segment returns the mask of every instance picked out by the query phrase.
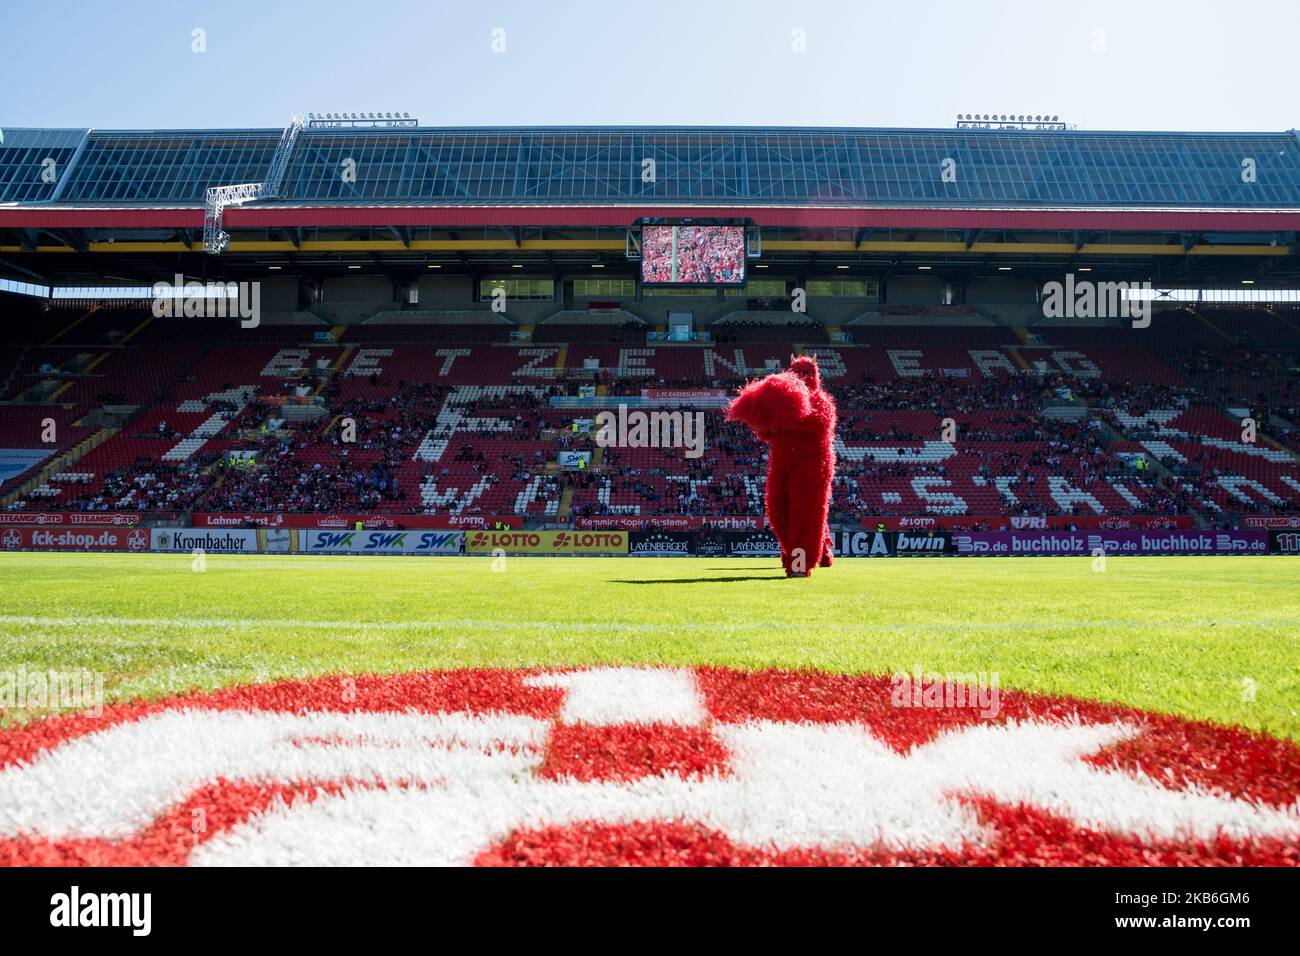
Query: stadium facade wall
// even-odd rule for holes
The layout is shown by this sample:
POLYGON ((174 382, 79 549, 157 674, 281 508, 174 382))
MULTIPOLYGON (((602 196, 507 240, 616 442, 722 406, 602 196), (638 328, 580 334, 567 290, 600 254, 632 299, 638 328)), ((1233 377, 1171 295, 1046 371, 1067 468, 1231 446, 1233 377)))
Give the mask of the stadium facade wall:
MULTIPOLYGON (((490 303, 477 294, 474 281, 468 278, 422 276, 415 283, 419 302, 412 306, 405 300, 404 290, 381 278, 328 277, 319 281, 316 302, 305 304, 297 278, 260 279, 260 293, 264 324, 274 325, 276 314, 289 315, 307 308, 325 325, 356 325, 383 310, 444 311, 488 311, 490 303)), ((556 285, 554 297, 548 300, 508 299, 503 319, 517 327, 534 326, 562 310, 584 311, 590 301, 618 301, 624 310, 654 327, 665 325, 668 311, 690 311, 697 330, 707 331, 716 320, 748 308, 748 298, 743 295, 717 297, 657 295, 640 299, 611 296, 587 297, 572 295, 568 276, 556 285)), ((916 316, 872 315, 881 306, 923 307, 944 305, 945 284, 931 279, 895 278, 888 282, 888 294, 880 300, 864 298, 840 299, 816 297, 807 299, 805 313, 788 312, 787 321, 797 323, 811 321, 834 327, 854 325, 916 325, 916 316)), ((964 304, 978 311, 978 315, 936 318, 932 324, 1021 326, 1042 319, 1032 283, 994 281, 966 285, 964 304)), ((828 276, 814 274, 806 275, 763 275, 763 279, 784 279, 792 290, 801 282, 828 276)), ((1104 324, 1077 319, 1064 321, 1064 325, 1104 324)), ((481 279, 512 278, 502 273, 484 274, 481 279)))
POLYGON ((462 307, 474 300, 473 280, 468 277, 453 277, 441 278, 426 276, 418 280, 419 307, 426 308, 462 307))
MULTIPOLYGON (((1033 306, 1037 304, 1037 285, 1031 281, 1016 279, 994 279, 980 280, 976 279, 964 284, 966 304, 1004 308, 1024 306, 1033 306)), ((895 286, 891 282, 889 295, 892 301, 895 286)))
POLYGON ((260 293, 262 309, 266 311, 279 312, 293 312, 299 307, 299 288, 297 279, 285 278, 262 280, 260 293))
MULTIPOLYGON (((380 310, 409 308, 404 292, 408 289, 379 276, 329 277, 317 280, 317 298, 309 305, 302 301, 302 285, 297 276, 259 279, 262 313, 295 313, 306 306, 325 323, 342 326, 361 322, 380 310)), ((867 314, 858 324, 872 324, 876 319, 869 314, 883 306, 945 306, 946 282, 926 277, 903 276, 891 278, 884 284, 881 299, 816 297, 806 299, 806 313, 789 313, 791 322, 816 321, 829 326, 842 326, 867 314)), ((1035 284, 1018 278, 968 281, 964 286, 964 304, 978 310, 979 316, 947 318, 953 324, 987 324, 989 320, 1012 328, 1041 318, 1035 284)), ((667 294, 641 297, 597 296, 595 301, 619 301, 624 309, 653 326, 664 325, 668 311, 690 310, 697 329, 706 329, 719 318, 748 308, 748 296, 744 295, 678 296, 667 294)), ((487 310, 490 305, 479 296, 474 278, 423 274, 413 281, 419 300, 412 308, 423 311, 460 310, 487 310)), ((571 282, 586 275, 565 275, 556 283, 554 298, 545 301, 508 299, 505 319, 518 326, 534 325, 563 309, 584 310, 593 298, 573 295, 571 282)), ((767 280, 783 280, 791 289, 815 279, 840 278, 819 268, 805 273, 772 270, 758 277, 767 280)), ((881 316, 880 324, 916 324, 915 316, 881 316)), ((482 273, 479 279, 519 278, 507 269, 482 273)), ((1066 325, 1088 324, 1080 320, 1067 320, 1066 325)), ((159 280, 172 281, 172 275, 158 276, 159 280)))

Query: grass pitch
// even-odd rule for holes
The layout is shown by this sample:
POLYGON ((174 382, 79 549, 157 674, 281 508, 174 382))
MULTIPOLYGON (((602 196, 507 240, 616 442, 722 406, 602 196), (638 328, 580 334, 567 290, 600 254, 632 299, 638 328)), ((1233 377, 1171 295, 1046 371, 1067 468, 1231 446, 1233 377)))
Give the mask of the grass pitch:
MULTIPOLYGON (((1093 572, 1091 558, 846 559, 806 580, 786 580, 774 559, 582 559, 510 557, 498 572, 491 558, 438 558, 209 555, 200 573, 189 555, 0 553, 0 671, 85 669, 103 673, 109 701, 286 677, 474 666, 670 663, 878 672, 997 673, 1001 687, 1073 695, 1251 727, 1300 740, 1300 562, 1283 557, 1110 557, 1104 572, 1093 572)), ((0 723, 26 717, 0 711, 0 723)))

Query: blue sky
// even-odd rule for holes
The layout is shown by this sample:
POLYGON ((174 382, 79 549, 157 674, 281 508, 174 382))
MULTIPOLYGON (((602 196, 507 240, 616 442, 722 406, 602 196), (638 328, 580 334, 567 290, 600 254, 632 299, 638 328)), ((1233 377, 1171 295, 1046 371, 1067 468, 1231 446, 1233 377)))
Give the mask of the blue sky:
POLYGON ((951 126, 957 112, 1051 112, 1086 129, 1280 130, 1298 126, 1294 73, 1300 13, 1298 0, 1180 0, 980 2, 976 0, 800 0, 691 0, 575 2, 356 0, 201 0, 29 3, 0 0, 0 59, 6 64, 0 92, 0 125, 123 128, 281 126, 293 111, 406 111, 426 125, 652 124, 860 126, 951 126), (504 30, 505 52, 492 52, 494 30, 504 30), (203 29, 206 53, 192 50, 195 29, 203 29))

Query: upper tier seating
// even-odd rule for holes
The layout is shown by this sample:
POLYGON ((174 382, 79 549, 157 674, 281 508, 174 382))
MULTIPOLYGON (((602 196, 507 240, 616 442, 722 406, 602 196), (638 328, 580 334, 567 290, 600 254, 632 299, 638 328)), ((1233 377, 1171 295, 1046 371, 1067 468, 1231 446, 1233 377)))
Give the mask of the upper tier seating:
MULTIPOLYGON (((551 406, 590 385, 603 397, 640 397, 643 389, 731 390, 769 365, 784 369, 794 345, 817 340, 806 328, 756 324, 730 342, 645 345, 643 326, 622 340, 622 326, 543 324, 532 343, 508 343, 496 326, 363 325, 319 342, 310 326, 248 329, 115 312, 74 322, 68 315, 6 352, 24 379, 51 377, 62 391, 49 403, 1 406, 0 442, 26 448, 35 415, 53 414, 70 445, 93 431, 73 424, 104 403, 143 406, 125 427, 22 503, 23 508, 104 510, 311 511, 559 515, 566 498, 572 515, 762 512, 764 449, 744 428, 723 422, 714 402, 705 411, 706 453, 689 459, 680 448, 596 448, 591 436, 572 431, 573 420, 594 417, 595 409, 551 406), (596 451, 590 470, 561 472, 556 455, 567 448, 596 451), (251 457, 252 466, 231 466, 231 451, 251 457)), ((1206 513, 1224 521, 1243 513, 1293 513, 1300 505, 1300 464, 1286 446, 1295 433, 1271 424, 1256 444, 1247 443, 1229 410, 1265 395, 1274 414, 1296 416, 1295 380, 1280 378, 1290 360, 1284 342, 1275 351, 1246 351, 1217 333, 1167 346, 1131 331, 1043 329, 1027 344, 1011 330, 989 327, 909 327, 856 324, 853 345, 812 345, 840 413, 835 514, 849 520, 868 515, 1029 515, 1206 513), (1134 468, 1136 457, 1158 462, 1156 470, 1134 468)), ((24 394, 11 382, 6 398, 24 394)), ((1205 323, 1181 316, 1190 329, 1205 323)))

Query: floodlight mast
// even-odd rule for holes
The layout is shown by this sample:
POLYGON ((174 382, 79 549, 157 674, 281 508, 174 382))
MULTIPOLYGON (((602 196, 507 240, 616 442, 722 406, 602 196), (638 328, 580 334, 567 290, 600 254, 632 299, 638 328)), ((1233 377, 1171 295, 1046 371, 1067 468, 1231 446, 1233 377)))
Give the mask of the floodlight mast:
POLYGON ((1046 131, 1060 131, 1077 128, 1074 125, 1061 121, 1058 115, 1038 114, 966 114, 958 113, 956 120, 956 129, 1012 129, 1046 131))
POLYGON ((419 120, 408 113, 382 112, 378 113, 309 113, 305 116, 295 114, 283 132, 275 152, 266 178, 263 182, 211 187, 206 192, 204 231, 204 251, 219 256, 229 246, 229 237, 222 227, 223 214, 226 207, 264 199, 279 197, 298 134, 305 128, 418 128, 419 120))
POLYGON ((308 128, 317 129, 358 128, 418 128, 419 119, 411 117, 409 113, 386 112, 368 113, 308 113, 308 128))
POLYGON ((295 114, 283 132, 275 152, 266 178, 263 182, 211 187, 206 192, 204 231, 204 251, 212 255, 220 255, 229 246, 229 237, 223 228, 223 213, 227 206, 238 205, 264 198, 275 198, 280 195, 286 170, 294 149, 297 137, 305 125, 305 118, 295 114))
POLYGON ((295 114, 291 118, 290 124, 282 133, 280 142, 272 159, 271 166, 263 185, 262 198, 279 198, 285 174, 298 136, 306 122, 303 116, 295 114))
POLYGON ((248 183, 228 186, 209 187, 206 192, 206 202, 204 226, 204 251, 213 255, 220 255, 229 246, 229 237, 222 227, 223 212, 227 206, 238 205, 261 198, 263 191, 264 183, 248 183))

